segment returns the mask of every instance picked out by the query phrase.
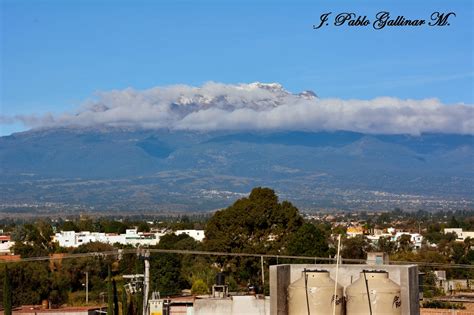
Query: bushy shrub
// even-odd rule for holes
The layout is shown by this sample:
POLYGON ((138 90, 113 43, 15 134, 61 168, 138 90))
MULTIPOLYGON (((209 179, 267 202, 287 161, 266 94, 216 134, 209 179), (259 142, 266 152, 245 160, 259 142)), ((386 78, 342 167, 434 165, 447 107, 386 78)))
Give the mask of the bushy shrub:
POLYGON ((191 290, 192 294, 198 294, 196 295, 203 294, 207 294, 208 292, 208 288, 204 281, 201 279, 197 279, 193 284, 191 290))

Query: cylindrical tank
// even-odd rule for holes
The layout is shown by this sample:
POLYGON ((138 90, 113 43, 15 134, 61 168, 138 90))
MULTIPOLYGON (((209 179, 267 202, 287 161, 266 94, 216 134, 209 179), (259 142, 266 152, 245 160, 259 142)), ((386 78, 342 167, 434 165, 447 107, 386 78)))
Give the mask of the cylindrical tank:
POLYGON ((288 315, 295 315, 308 314, 308 308, 311 315, 324 315, 333 314, 334 299, 336 302, 336 315, 343 315, 343 287, 338 284, 336 291, 336 296, 334 296, 335 288, 335 281, 331 279, 328 271, 324 270, 309 271, 305 270, 302 274, 302 277, 290 284, 288 288, 288 315))
POLYGON ((375 315, 401 315, 401 307, 400 286, 391 280, 389 278, 389 274, 385 271, 365 271, 360 273, 360 278, 346 288, 346 315, 366 315, 370 314, 375 315), (369 297, 370 299, 370 307, 369 304, 369 297))
POLYGON ((219 274, 218 272, 215 278, 215 284, 218 285, 225 285, 225 277, 223 273, 219 272, 219 274))

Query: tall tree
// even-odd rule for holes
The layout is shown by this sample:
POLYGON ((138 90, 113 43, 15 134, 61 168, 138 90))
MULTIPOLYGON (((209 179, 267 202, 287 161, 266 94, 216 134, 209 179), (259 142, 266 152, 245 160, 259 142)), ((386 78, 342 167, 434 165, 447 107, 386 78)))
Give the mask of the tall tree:
POLYGON ((126 314, 129 315, 133 315, 137 314, 136 308, 134 304, 134 299, 132 295, 130 301, 128 305, 128 309, 126 314))
POLYGON ((343 240, 342 245, 341 255, 343 258, 356 259, 366 259, 367 253, 370 250, 371 246, 366 237, 362 235, 358 235, 351 238, 347 238, 343 240))
POLYGON ((402 251, 410 251, 414 248, 413 247, 411 240, 411 236, 408 234, 405 234, 401 235, 398 241, 399 245, 399 250, 402 251))
POLYGON ((238 200, 231 206, 224 210, 218 211, 211 217, 205 229, 206 240, 205 244, 208 250, 256 253, 276 253, 285 246, 291 234, 297 231, 304 222, 298 211, 290 202, 285 201, 279 203, 278 198, 274 191, 268 188, 259 188, 253 189, 248 198, 243 198, 238 200))
POLYGON ((3 302, 4 314, 7 315, 11 315, 12 313, 12 295, 11 286, 8 268, 9 267, 5 266, 5 273, 3 287, 3 302))
POLYGON ((391 254, 395 252, 397 245, 395 242, 391 241, 390 237, 380 237, 377 243, 377 250, 380 251, 384 252, 390 255, 391 254))
POLYGON ((127 315, 128 311, 127 304, 127 295, 125 287, 122 287, 122 315, 127 315))
POLYGON ((118 294, 116 284, 116 282, 114 278, 112 282, 113 284, 113 295, 114 309, 114 313, 115 315, 119 315, 119 309, 118 294))
POLYGON ((110 265, 108 266, 107 289, 107 298, 108 304, 107 311, 107 315, 114 315, 113 295, 112 279, 110 265))
MULTIPOLYGON (((259 187, 253 189, 248 198, 239 199, 232 205, 224 210, 218 211, 211 217, 205 229, 205 238, 204 246, 207 250, 214 251, 253 253, 277 254, 285 250, 287 244, 292 234, 296 232, 303 224, 303 220, 297 208, 287 201, 279 202, 276 194, 272 189, 259 187)), ((260 261, 252 258, 238 257, 231 258, 221 257, 216 259, 216 263, 228 271, 233 273, 241 284, 245 284, 249 281, 259 283, 260 261)))
POLYGON ((328 253, 329 247, 325 236, 324 231, 309 223, 305 223, 292 235, 288 243, 287 249, 287 253, 290 255, 306 256, 319 257, 326 257, 328 253))

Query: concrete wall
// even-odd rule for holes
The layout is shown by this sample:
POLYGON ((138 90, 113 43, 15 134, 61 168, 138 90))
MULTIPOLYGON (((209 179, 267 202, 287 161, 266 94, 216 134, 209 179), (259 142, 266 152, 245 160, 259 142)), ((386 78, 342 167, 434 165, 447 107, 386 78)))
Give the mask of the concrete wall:
MULTIPOLYGON (((415 265, 351 265, 344 264, 339 266, 338 283, 345 288, 358 279, 359 275, 362 270, 383 270, 389 272, 389 278, 401 286, 402 315, 419 315, 418 267, 415 265)), ((323 269, 329 271, 331 278, 335 280, 336 265, 332 264, 294 264, 290 265, 278 265, 270 266, 270 315, 288 315, 287 295, 288 297, 287 289, 289 284, 300 278, 304 269, 323 269)))
POLYGON ((270 315, 270 301, 268 297, 264 299, 258 298, 254 296, 234 296, 224 299, 196 299, 194 302, 194 315, 266 315, 270 315))
POLYGON ((454 291, 462 290, 473 289, 474 287, 474 279, 454 279, 450 280, 445 281, 445 290, 446 294, 450 290, 456 290, 454 291))
POLYGON ((474 311, 462 310, 439 309, 430 309, 422 308, 420 314, 423 315, 474 315, 474 311))

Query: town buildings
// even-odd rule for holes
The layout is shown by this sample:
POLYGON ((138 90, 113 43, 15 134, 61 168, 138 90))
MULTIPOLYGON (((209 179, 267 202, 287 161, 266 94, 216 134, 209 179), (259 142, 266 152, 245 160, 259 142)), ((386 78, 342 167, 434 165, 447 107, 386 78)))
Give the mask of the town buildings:
POLYGON ((373 229, 369 231, 360 226, 352 226, 347 228, 347 237, 355 237, 359 235, 364 235, 372 244, 376 245, 381 238, 387 238, 393 242, 399 243, 402 236, 407 234, 410 238, 410 242, 414 249, 420 249, 422 246, 424 238, 420 233, 415 233, 403 231, 398 231, 394 228, 380 229, 373 229))
MULTIPOLYGON (((124 234, 107 233, 83 231, 79 232, 71 231, 62 231, 55 234, 52 240, 59 243, 59 246, 64 247, 75 247, 92 242, 99 242, 113 245, 114 244, 129 245, 138 247, 143 245, 144 247, 157 245, 159 242, 161 237, 167 233, 167 231, 144 232, 140 232, 136 229, 127 229, 124 234)), ((202 241, 204 238, 204 230, 179 230, 173 233, 177 234, 175 235, 184 234, 188 235, 197 241, 202 241)))

